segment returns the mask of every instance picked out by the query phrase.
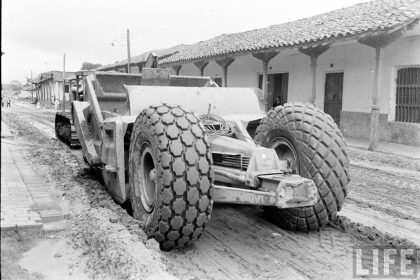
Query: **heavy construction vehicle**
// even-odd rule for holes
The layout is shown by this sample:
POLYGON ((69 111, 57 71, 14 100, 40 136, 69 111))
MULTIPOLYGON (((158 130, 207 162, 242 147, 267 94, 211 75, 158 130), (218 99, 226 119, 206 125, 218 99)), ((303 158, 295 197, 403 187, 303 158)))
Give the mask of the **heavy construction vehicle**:
POLYGON ((80 73, 75 77, 67 81, 64 78, 63 83, 68 83, 69 87, 69 106, 66 105, 67 101, 65 95, 61 107, 61 111, 56 112, 55 121, 55 131, 56 137, 73 149, 80 148, 80 143, 74 126, 70 108, 71 108, 71 101, 78 101, 82 100, 84 91, 84 85, 80 73))
POLYGON ((210 219, 213 203, 229 203, 261 206, 271 219, 286 229, 306 231, 319 229, 334 218, 343 205, 349 180, 348 161, 345 142, 340 131, 330 116, 310 104, 296 103, 276 107, 265 115, 262 94, 259 89, 243 88, 219 88, 207 77, 191 77, 171 75, 169 70, 143 67, 141 74, 132 74, 97 72, 78 74, 85 86, 83 101, 73 101, 71 115, 82 147, 85 160, 101 177, 109 192, 118 203, 130 202, 134 218, 139 220, 147 235, 156 239, 163 250, 182 247, 199 238, 210 219))

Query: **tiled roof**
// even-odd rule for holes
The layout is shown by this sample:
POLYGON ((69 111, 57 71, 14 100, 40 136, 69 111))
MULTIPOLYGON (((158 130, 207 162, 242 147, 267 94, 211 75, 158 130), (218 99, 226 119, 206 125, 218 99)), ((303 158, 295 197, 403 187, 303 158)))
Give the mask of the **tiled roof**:
POLYGON ((420 0, 378 0, 359 4, 308 18, 245 32, 230 34, 224 34, 208 40, 199 42, 195 44, 186 46, 180 49, 174 54, 164 59, 160 60, 160 64, 166 64, 190 61, 232 54, 236 54, 247 53, 266 50, 273 48, 292 47, 339 39, 345 39, 354 37, 376 31, 387 30, 399 26, 404 26, 420 18, 420 0))
POLYGON ((35 84, 40 82, 41 78, 41 74, 37 76, 31 80, 32 83, 36 83, 35 84))
MULTIPOLYGON (((186 45, 181 44, 170 48, 158 50, 149 51, 133 57, 131 59, 131 64, 135 64, 144 63, 146 62, 150 54, 150 53, 154 53, 161 59, 163 59, 178 52, 184 48, 188 46, 186 45)), ((97 69, 99 70, 103 70, 117 67, 121 67, 127 65, 127 59, 124 60, 115 62, 115 63, 102 66, 97 69)))
MULTIPOLYGON (((61 71, 51 71, 43 73, 42 73, 32 81, 35 83, 38 83, 43 81, 52 79, 54 81, 63 81, 63 72, 61 71)), ((74 72, 66 72, 65 77, 66 80, 74 77, 74 72)))

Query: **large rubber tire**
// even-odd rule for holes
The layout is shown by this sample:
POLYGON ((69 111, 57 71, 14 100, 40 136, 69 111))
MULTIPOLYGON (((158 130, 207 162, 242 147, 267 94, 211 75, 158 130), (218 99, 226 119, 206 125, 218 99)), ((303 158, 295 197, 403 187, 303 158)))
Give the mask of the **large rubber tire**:
POLYGON ((213 174, 210 147, 202 123, 192 112, 178 106, 163 105, 153 106, 142 111, 137 118, 133 127, 129 153, 130 196, 134 218, 140 221, 147 235, 156 239, 160 244, 161 250, 168 250, 185 246, 198 239, 203 232, 210 218, 212 210, 212 204, 213 174))
POLYGON ((277 139, 287 139, 292 145, 296 152, 298 161, 296 171, 302 176, 313 180, 317 186, 319 195, 318 202, 312 207, 281 209, 270 207, 264 209, 268 217, 284 228, 302 231, 316 230, 323 226, 336 217, 338 211, 340 211, 347 193, 347 185, 349 181, 349 160, 346 151, 346 144, 341 132, 330 116, 311 104, 295 103, 277 107, 269 112, 257 129, 255 139, 258 144, 267 147, 275 147, 277 139))

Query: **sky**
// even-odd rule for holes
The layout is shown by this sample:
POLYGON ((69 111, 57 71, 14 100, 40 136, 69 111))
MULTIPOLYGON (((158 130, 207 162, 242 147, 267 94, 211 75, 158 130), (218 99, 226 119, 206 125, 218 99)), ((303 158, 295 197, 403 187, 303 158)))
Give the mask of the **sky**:
POLYGON ((215 0, 208 1, 200 0, 117 0, 2 0, 2 31, 1 46, 3 54, 1 58, 1 79, 3 84, 15 80, 26 82, 26 77, 35 76, 43 72, 54 70, 63 70, 63 56, 66 55, 66 71, 78 71, 84 62, 108 64, 127 58, 126 31, 130 30, 131 57, 147 51, 175 46, 182 43, 189 44, 208 39, 221 34, 240 32, 282 23, 316 15, 367 1, 367 0, 215 0))

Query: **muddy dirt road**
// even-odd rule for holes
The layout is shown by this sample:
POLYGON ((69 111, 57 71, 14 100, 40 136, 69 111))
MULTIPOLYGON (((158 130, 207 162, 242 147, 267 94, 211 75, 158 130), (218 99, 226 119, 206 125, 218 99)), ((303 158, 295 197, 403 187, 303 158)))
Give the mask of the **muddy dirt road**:
MULTIPOLYGON (((88 259, 86 266, 92 278, 112 277, 123 278, 125 272, 130 271, 131 275, 139 275, 132 266, 138 266, 138 256, 128 248, 136 248, 153 251, 148 257, 163 264, 157 270, 169 277, 184 279, 346 279, 352 277, 353 262, 352 257, 353 247, 386 244, 420 244, 420 216, 418 204, 420 194, 420 161, 393 156, 395 161, 389 161, 389 155, 350 149, 352 182, 349 187, 349 197, 341 214, 345 216, 335 224, 328 226, 319 232, 299 233, 283 230, 266 220, 259 208, 222 205, 216 205, 207 229, 199 241, 186 249, 160 252, 154 243, 147 240, 138 225, 126 211, 110 199, 104 188, 93 176, 83 163, 81 150, 71 150, 54 138, 54 113, 50 110, 37 111, 27 104, 2 113, 2 117, 9 125, 13 133, 32 142, 37 146, 27 150, 28 159, 35 165, 48 166, 51 177, 67 202, 68 226, 65 232, 70 244, 83 250, 82 259, 88 259), (112 269, 106 268, 108 264, 113 264, 112 269), (376 229, 370 228, 366 225, 375 225, 376 229), (121 243, 120 238, 130 241, 121 243)), ((147 277, 154 274, 143 270, 147 277)))

